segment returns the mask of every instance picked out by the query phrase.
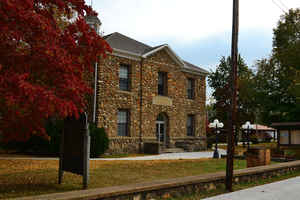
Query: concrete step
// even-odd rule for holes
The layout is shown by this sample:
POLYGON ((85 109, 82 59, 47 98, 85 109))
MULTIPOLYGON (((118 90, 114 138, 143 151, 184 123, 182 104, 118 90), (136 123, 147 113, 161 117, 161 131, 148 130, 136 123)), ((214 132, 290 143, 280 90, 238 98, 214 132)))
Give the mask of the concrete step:
POLYGON ((181 153, 185 152, 184 149, 180 148, 165 148, 163 149, 162 149, 161 153, 181 153))

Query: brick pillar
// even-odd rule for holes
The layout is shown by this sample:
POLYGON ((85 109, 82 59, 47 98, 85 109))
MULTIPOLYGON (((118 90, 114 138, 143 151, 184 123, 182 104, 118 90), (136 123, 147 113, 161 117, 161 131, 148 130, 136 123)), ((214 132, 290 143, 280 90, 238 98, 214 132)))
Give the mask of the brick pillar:
POLYGON ((253 147, 249 149, 248 150, 246 154, 247 163, 247 167, 254 167, 258 166, 269 165, 270 163, 271 158, 270 153, 270 149, 267 149, 262 147, 258 147, 254 148, 253 147))

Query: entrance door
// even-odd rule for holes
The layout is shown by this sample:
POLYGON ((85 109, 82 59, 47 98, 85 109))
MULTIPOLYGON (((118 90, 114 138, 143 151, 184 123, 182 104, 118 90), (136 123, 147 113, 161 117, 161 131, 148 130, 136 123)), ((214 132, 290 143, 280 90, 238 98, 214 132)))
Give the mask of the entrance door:
POLYGON ((156 133, 157 141, 162 143, 163 146, 165 146, 166 142, 166 138, 167 122, 167 117, 163 114, 162 113, 158 115, 156 122, 156 133))
POLYGON ((165 122, 157 121, 156 124, 156 136, 158 141, 164 143, 165 139, 165 122))

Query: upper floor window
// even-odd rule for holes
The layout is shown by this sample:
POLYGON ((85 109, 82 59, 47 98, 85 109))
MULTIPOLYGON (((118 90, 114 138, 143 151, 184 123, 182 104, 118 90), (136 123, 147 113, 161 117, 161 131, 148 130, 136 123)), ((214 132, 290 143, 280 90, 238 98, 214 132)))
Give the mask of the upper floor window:
POLYGON ((167 73, 165 72, 158 72, 158 95, 168 96, 167 95, 167 73))
POLYGON ((129 136, 129 111, 127 110, 118 110, 118 114, 117 118, 118 122, 118 136, 129 136))
POLYGON ((195 115, 188 115, 187 118, 187 136, 195 136, 195 115))
POLYGON ((120 90, 129 91, 130 89, 130 85, 129 70, 129 66, 127 65, 121 65, 119 71, 119 86, 120 90))
POLYGON ((187 95, 188 99, 194 99, 195 97, 195 80, 190 78, 188 80, 187 91, 187 95))

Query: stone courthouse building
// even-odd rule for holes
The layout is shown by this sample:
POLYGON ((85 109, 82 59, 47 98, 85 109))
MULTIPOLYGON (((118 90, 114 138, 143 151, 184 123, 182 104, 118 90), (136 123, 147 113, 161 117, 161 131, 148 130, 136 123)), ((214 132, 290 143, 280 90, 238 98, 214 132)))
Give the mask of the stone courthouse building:
POLYGON ((161 45, 154 47, 144 44, 119 33, 113 33, 104 37, 114 51, 98 64, 97 107, 96 119, 98 127, 104 127, 110 139, 109 153, 130 153, 143 151, 143 143, 159 141, 164 148, 182 148, 187 151, 192 151, 206 148, 205 116, 206 84, 205 78, 208 72, 183 60, 166 44, 161 45))

